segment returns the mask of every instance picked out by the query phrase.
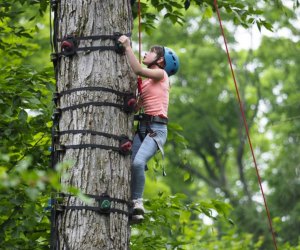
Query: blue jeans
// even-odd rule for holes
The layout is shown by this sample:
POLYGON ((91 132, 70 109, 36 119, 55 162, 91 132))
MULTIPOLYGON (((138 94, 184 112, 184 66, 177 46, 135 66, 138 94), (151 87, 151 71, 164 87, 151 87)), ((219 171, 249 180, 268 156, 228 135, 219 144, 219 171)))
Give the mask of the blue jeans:
MULTIPOLYGON (((145 182, 145 170, 147 162, 153 157, 158 149, 163 153, 163 145, 165 144, 167 137, 167 125, 158 123, 150 123, 149 125, 155 134, 154 136, 150 136, 148 133, 142 143, 138 133, 134 136, 132 148, 132 171, 131 180, 132 184, 131 187, 132 199, 137 199, 142 198, 144 190, 145 182)), ((145 122, 140 122, 139 128, 141 132, 145 132, 147 128, 145 122)))

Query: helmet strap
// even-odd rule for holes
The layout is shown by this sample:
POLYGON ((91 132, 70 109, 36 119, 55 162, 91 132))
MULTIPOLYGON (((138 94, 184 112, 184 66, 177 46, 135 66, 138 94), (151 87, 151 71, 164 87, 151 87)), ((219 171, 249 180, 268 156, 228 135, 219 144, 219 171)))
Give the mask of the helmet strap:
POLYGON ((147 66, 149 68, 150 68, 154 65, 158 66, 160 69, 164 69, 164 67, 163 67, 157 63, 160 58, 158 58, 156 59, 147 66))

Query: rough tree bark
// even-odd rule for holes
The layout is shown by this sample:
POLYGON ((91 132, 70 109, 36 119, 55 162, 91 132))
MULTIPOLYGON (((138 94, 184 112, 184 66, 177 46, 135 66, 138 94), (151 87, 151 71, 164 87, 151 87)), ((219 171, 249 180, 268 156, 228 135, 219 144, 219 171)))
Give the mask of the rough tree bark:
MULTIPOLYGON (((111 197, 122 199, 128 201, 130 197, 130 156, 121 156, 118 152, 96 148, 88 148, 84 149, 69 149, 61 155, 59 161, 72 161, 71 167, 67 170, 67 177, 62 179, 62 183, 79 188, 83 193, 95 195, 106 193, 111 197)), ((85 210, 66 210, 58 216, 57 222, 59 235, 59 249, 109 249, 113 250, 128 249, 129 243, 130 229, 127 216, 119 213, 112 213, 108 215, 99 214, 93 211, 85 210)), ((59 62, 57 78, 57 86, 59 92, 80 87, 90 87, 101 86, 125 92, 132 92, 136 80, 126 61, 126 57, 113 51, 94 51, 89 53, 79 52, 71 57, 62 57, 59 62)), ((115 32, 126 33, 131 32, 132 26, 132 21, 130 0, 104 0, 100 1, 88 0, 60 0, 57 8, 58 28, 57 37, 61 38, 69 34, 75 34, 82 37, 92 35, 111 35, 115 32)), ((132 116, 127 114, 115 107, 90 105, 86 107, 66 111, 62 113, 59 122, 60 131, 73 130, 89 130, 103 132, 116 135, 125 134, 132 138, 132 116)), ((61 108, 88 102, 106 102, 119 103, 118 96, 112 93, 97 91, 77 91, 61 97, 58 104, 61 108)), ((60 143, 64 145, 95 144, 109 145, 118 147, 118 142, 112 139, 97 135, 80 133, 60 135, 60 143)), ((80 47, 91 46, 113 45, 113 41, 109 40, 80 41, 80 47)), ((63 205, 87 205, 75 197, 68 197, 63 200, 63 205)), ((127 210, 127 206, 121 203, 116 203, 116 207, 127 210)), ((90 206, 98 206, 95 201, 90 206)))

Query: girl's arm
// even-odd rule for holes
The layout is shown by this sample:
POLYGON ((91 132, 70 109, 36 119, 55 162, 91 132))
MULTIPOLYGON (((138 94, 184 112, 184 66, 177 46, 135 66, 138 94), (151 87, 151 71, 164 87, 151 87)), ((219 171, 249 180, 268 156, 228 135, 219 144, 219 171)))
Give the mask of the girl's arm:
POLYGON ((164 72, 163 70, 158 68, 156 69, 143 68, 141 64, 138 61, 130 45, 130 41, 128 37, 123 35, 123 36, 120 37, 119 40, 125 48, 125 52, 128 59, 130 65, 135 74, 139 75, 140 76, 150 78, 156 80, 154 81, 158 81, 161 80, 164 76, 164 72))

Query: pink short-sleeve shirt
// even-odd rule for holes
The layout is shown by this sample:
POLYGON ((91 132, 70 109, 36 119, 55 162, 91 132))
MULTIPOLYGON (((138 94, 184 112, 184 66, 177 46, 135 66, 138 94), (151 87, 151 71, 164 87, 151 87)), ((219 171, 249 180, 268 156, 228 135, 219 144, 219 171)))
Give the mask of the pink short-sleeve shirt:
POLYGON ((164 78, 159 81, 155 81, 152 79, 147 79, 143 81, 142 86, 142 93, 141 95, 144 112, 149 115, 158 116, 167 118, 168 113, 169 97, 169 78, 166 72, 164 70, 164 78))

